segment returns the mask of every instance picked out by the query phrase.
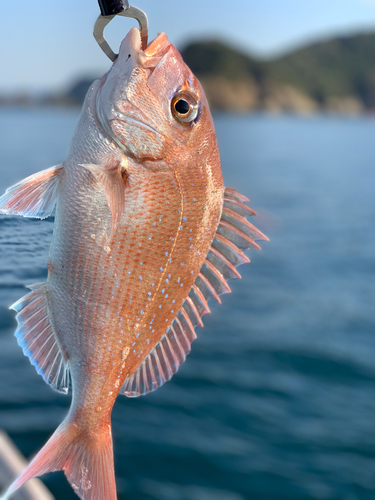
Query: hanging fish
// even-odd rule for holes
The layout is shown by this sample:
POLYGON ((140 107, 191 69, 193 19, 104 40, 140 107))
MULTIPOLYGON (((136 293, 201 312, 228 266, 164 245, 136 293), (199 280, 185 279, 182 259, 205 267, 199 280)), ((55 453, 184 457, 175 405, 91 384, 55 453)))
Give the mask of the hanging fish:
POLYGON ((0 200, 0 213, 42 219, 51 215, 56 207, 55 226, 48 264, 48 282, 30 286, 31 292, 11 306, 17 313, 18 327, 16 334, 19 344, 38 372, 55 389, 67 394, 71 380, 73 397, 69 414, 25 471, 8 490, 8 495, 31 478, 53 471, 63 470, 78 496, 86 500, 116 500, 111 430, 111 412, 118 394, 134 397, 153 391, 170 379, 184 361, 196 336, 194 327, 203 325, 201 317, 209 311, 208 299, 230 292, 226 280, 240 277, 235 267, 250 261, 241 250, 258 247, 254 240, 267 238, 245 219, 255 213, 243 203, 249 201, 232 189, 224 188, 213 121, 201 86, 163 32, 142 51, 139 30, 133 28, 122 42, 119 55, 108 73, 89 89, 67 159, 61 164, 31 176, 7 190, 0 200))

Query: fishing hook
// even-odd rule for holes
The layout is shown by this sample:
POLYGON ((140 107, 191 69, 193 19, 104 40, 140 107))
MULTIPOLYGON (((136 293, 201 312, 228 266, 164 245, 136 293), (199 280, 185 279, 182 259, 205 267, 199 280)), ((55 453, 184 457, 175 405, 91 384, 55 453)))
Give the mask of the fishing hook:
POLYGON ((141 43, 143 51, 147 48, 148 38, 148 22, 147 15, 141 10, 130 5, 128 0, 98 0, 101 11, 101 13, 96 22, 94 28, 94 36, 97 42, 106 55, 113 61, 115 61, 118 55, 114 53, 106 40, 104 36, 104 29, 112 20, 117 15, 136 19, 138 21, 141 37, 141 43))

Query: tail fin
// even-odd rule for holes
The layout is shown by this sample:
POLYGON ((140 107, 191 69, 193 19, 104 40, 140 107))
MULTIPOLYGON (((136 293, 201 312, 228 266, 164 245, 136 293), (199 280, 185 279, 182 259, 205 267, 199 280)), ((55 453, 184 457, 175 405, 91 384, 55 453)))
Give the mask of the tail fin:
POLYGON ((91 435, 66 419, 58 428, 46 444, 31 462, 24 472, 9 488, 2 499, 6 499, 26 481, 49 472, 64 470, 66 476, 77 495, 83 500, 117 500, 113 461, 112 439, 110 426, 104 428, 99 434, 91 435))

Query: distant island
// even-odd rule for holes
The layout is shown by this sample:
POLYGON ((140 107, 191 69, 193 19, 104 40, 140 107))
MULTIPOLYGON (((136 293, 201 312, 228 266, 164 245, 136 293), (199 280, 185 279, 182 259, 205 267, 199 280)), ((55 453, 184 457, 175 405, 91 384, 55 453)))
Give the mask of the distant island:
POLYGON ((268 61, 261 61, 217 41, 190 44, 182 52, 184 59, 201 81, 206 91, 213 109, 241 112, 260 110, 306 113, 321 111, 355 114, 366 111, 370 112, 375 110, 375 33, 334 38, 330 40, 312 44, 279 58, 268 61))
MULTIPOLYGON (((243 113, 265 110, 272 112, 292 112, 297 113, 328 112, 350 114, 375 111, 375 33, 339 37, 306 46, 282 57, 266 61, 257 59, 230 46, 216 40, 191 43, 181 51, 182 57, 202 83, 213 110, 243 113)), ((28 95, 0 97, 0 105, 81 105, 87 90, 95 77, 78 80, 66 93, 35 98, 28 95)))

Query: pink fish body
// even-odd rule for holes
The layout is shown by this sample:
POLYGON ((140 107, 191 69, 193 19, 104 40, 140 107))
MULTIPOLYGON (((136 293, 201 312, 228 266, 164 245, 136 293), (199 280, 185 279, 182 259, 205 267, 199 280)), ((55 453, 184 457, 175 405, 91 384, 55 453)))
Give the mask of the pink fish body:
POLYGON ((71 380, 73 397, 69 414, 25 471, 8 490, 8 495, 32 477, 63 469, 78 497, 87 500, 116 500, 111 431, 111 412, 118 393, 133 397, 153 391, 172 377, 189 352, 196 326, 203 326, 201 317, 209 311, 208 299, 230 291, 225 280, 240 277, 235 267, 249 261, 241 250, 259 246, 253 240, 266 238, 245 219, 255 213, 242 202, 249 201, 232 189, 224 189, 215 133, 211 115, 201 86, 163 33, 142 52, 139 31, 133 28, 122 43, 119 56, 106 76, 93 84, 87 95, 82 114, 67 158, 63 164, 32 176, 9 189, 0 199, 0 213, 45 218, 56 208, 55 227, 48 265, 48 282, 31 287, 31 292, 14 305, 19 325, 16 334, 19 343, 38 371, 54 389, 67 393, 71 380))

